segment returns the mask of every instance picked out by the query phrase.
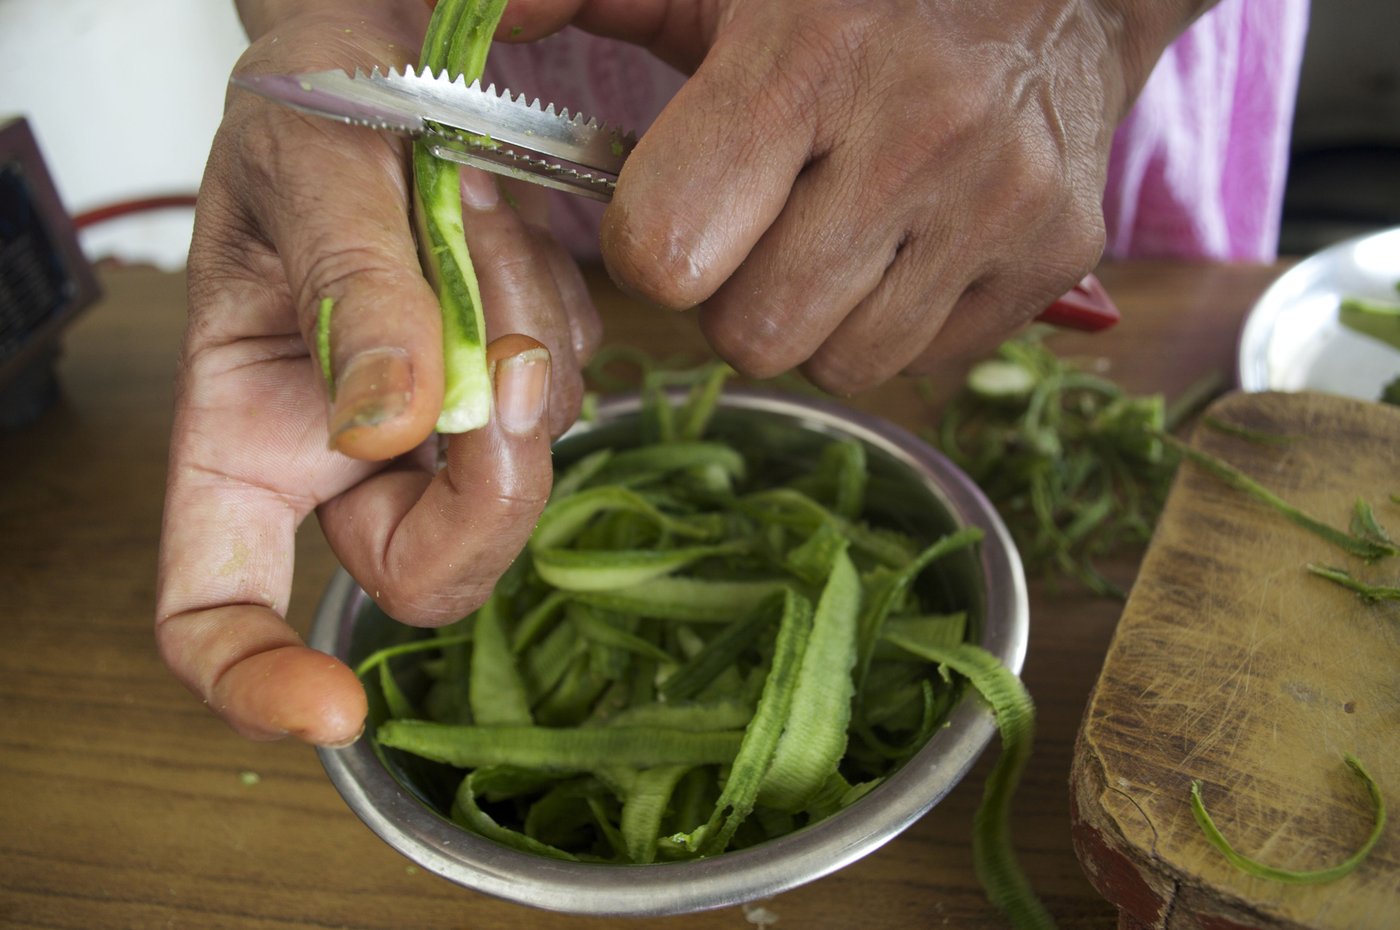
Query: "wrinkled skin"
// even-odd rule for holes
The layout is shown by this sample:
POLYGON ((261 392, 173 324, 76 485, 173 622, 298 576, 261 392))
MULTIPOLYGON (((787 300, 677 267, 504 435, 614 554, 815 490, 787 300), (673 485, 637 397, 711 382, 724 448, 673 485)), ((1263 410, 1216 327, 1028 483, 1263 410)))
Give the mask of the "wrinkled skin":
MULTIPOLYGON (((480 275, 496 367, 497 415, 487 428, 451 440, 435 475, 433 427, 442 392, 439 310, 420 272, 409 220, 407 150, 401 140, 299 115, 233 91, 206 170, 189 262, 190 318, 180 374, 158 585, 157 642, 172 671, 242 735, 340 745, 356 738, 365 717, 365 694, 348 668, 303 646, 285 620, 296 528, 313 510, 341 562, 393 616, 416 625, 444 624, 477 607, 526 540, 550 488, 549 440, 575 418, 581 394, 579 371, 601 334, 578 269, 536 224, 543 218, 523 191, 520 211, 505 205, 484 175, 464 178, 469 243, 480 275), (332 297, 332 399, 311 352, 319 300, 332 297)), ((699 325, 719 355, 749 375, 768 376, 796 367, 829 391, 846 394, 994 343, 1036 314, 1095 265, 1104 239, 1100 201, 1111 134, 1159 54, 1202 4, 1156 0, 924 0, 510 0, 498 38, 528 42, 570 24, 647 47, 693 76, 637 146, 603 221, 602 255, 618 284, 663 308, 698 308, 699 325)), ((430 8, 420 0, 239 0, 253 43, 237 70, 292 72, 413 62, 430 8)))
POLYGON ((700 326, 718 353, 744 372, 766 377, 799 366, 813 381, 835 393, 859 392, 903 371, 927 372, 951 356, 989 347, 1049 305, 1096 264, 1105 240, 1101 203, 1111 134, 1158 54, 1195 11, 1192 4, 1037 0, 974 3, 941 0, 511 0, 503 25, 533 39, 569 21, 598 33, 641 44, 692 76, 644 137, 630 160, 603 225, 603 254, 618 283, 664 308, 699 307, 700 326))
MULTIPOLYGON (((582 393, 579 366, 598 342, 598 323, 578 269, 551 239, 504 203, 490 177, 474 173, 466 186, 470 246, 478 261, 489 334, 495 341, 497 413, 490 426, 448 442, 443 472, 433 475, 438 444, 431 436, 443 392, 439 310, 422 276, 409 220, 409 178, 403 141, 293 113, 233 91, 202 185, 189 261, 190 316, 180 371, 158 579, 157 643, 172 671, 240 733, 257 739, 292 734, 317 744, 342 744, 358 736, 365 714, 364 692, 349 668, 305 647, 285 621, 296 529, 313 510, 342 564, 397 618, 424 625, 453 621, 479 604, 525 542, 552 485, 549 440, 575 418, 582 393), (337 403, 330 404, 322 375, 310 351, 322 297, 334 298, 331 341, 337 403)), ((400 64, 415 57, 427 8, 365 1, 303 6, 254 43, 237 67, 244 71, 304 71, 355 64, 400 64)))

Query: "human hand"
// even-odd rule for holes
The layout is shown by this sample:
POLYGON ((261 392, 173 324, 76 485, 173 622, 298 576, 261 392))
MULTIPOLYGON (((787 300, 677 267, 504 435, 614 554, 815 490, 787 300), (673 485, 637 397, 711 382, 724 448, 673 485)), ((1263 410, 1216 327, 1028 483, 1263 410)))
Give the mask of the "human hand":
POLYGON ((641 44, 692 76, 629 157, 603 224, 602 253, 618 283, 658 305, 678 309, 699 306, 700 325, 718 353, 747 374, 767 377, 799 365, 814 382, 836 393, 857 392, 902 371, 925 373, 949 357, 987 348, 1046 308, 1095 266, 1105 239, 1101 200, 1113 131, 1159 53, 1201 3, 1124 0, 1013 0, 995 3, 859 3, 846 0, 510 0, 498 37, 531 40, 571 22, 589 31, 641 44))
MULTIPOLYGON (((494 366, 495 415, 488 427, 448 440, 440 473, 433 427, 442 398, 441 328, 437 300, 421 273, 410 223, 407 148, 400 139, 295 114, 243 92, 233 92, 214 143, 199 200, 189 263, 190 314, 179 376, 157 590, 157 643, 171 671, 238 732, 257 739, 292 734, 315 744, 340 745, 356 738, 365 716, 364 691, 348 667, 305 646, 284 619, 291 587, 295 532, 313 510, 342 564, 392 616, 426 626, 455 620, 477 606, 526 541, 551 487, 550 439, 575 418, 583 391, 579 367, 598 341, 598 323, 579 272, 562 250, 503 201, 492 177, 469 171, 464 177, 469 246, 476 257, 494 366), (332 403, 314 353, 317 306, 331 297, 332 403)), ((345 0, 275 4, 247 2, 244 11, 254 42, 237 67, 248 72, 400 65, 414 59, 428 12, 424 4, 345 0)))

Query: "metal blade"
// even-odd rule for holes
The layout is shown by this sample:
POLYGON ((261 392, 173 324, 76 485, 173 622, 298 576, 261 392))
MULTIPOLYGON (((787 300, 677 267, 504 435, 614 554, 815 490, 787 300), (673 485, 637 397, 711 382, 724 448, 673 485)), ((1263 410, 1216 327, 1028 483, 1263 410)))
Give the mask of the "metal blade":
POLYGON ((491 86, 483 89, 479 82, 466 83, 464 79, 449 80, 445 73, 435 78, 427 71, 420 75, 407 68, 402 72, 360 74, 353 80, 364 81, 385 94, 406 97, 415 102, 423 119, 467 134, 487 136, 495 142, 542 157, 555 159, 616 176, 636 142, 634 135, 589 118, 534 101, 491 86))
POLYGON ((567 164, 547 167, 566 171, 570 167, 616 176, 637 140, 632 134, 534 100, 463 80, 405 68, 403 72, 357 71, 353 76, 339 70, 296 75, 257 75, 234 78, 235 84, 300 110, 354 124, 417 136, 432 135, 473 145, 481 135, 526 157, 526 164, 551 158, 567 164))
POLYGON ((411 101, 395 95, 379 93, 367 80, 356 85, 350 76, 340 70, 297 75, 277 74, 251 75, 235 75, 230 82, 235 85, 300 111, 374 129, 418 136, 425 134, 429 129, 411 101))
POLYGON ((478 168, 508 177, 520 179, 542 186, 583 196, 603 202, 611 200, 615 187, 615 179, 531 158, 504 148, 492 148, 468 142, 432 144, 431 151, 438 158, 478 168))

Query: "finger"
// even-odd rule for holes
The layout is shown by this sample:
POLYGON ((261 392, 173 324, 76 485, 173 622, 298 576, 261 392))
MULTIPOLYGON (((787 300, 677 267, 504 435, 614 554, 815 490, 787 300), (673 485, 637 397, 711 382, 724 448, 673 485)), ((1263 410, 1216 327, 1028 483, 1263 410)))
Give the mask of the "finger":
POLYGON ((275 739, 290 735, 316 745, 339 746, 351 744, 361 733, 367 711, 366 696, 354 672, 333 657, 305 646, 276 611, 258 604, 237 604, 166 617, 158 627, 157 641, 164 660, 184 683, 239 734, 250 739, 275 739))
POLYGON ((324 137, 324 146, 306 144, 297 159, 316 157, 323 165, 318 172, 294 166, 293 181, 311 188, 300 192, 305 201, 277 212, 272 238, 282 256, 304 334, 315 347, 330 389, 329 442, 348 456, 387 459, 417 446, 433 428, 441 407, 443 375, 441 316, 437 297, 422 273, 409 213, 410 196, 405 147, 382 140, 349 151, 335 137, 324 137))
POLYGON ((544 253, 570 325, 575 363, 581 367, 587 364, 600 347, 603 336, 603 325, 587 283, 579 266, 570 254, 547 229, 536 228, 535 232, 540 248, 544 253))
POLYGON ((415 447, 432 430, 442 400, 441 326, 436 297, 422 275, 409 216, 410 197, 405 148, 401 141, 293 113, 275 112, 248 94, 235 94, 221 134, 232 138, 220 151, 240 163, 228 173, 244 180, 225 195, 238 201, 235 208, 255 219, 271 249, 280 256, 288 295, 302 333, 327 384, 329 441, 344 453, 361 458, 386 459, 415 447))
POLYGON ((945 323, 925 347, 903 369, 913 375, 932 373, 948 361, 977 357, 993 349, 1012 333, 1028 324, 1068 287, 1061 287, 1053 282, 1069 278, 1054 277, 1048 283, 1032 284, 1015 276, 990 275, 973 283, 958 297, 945 323))
POLYGON ((809 104, 828 81, 828 74, 809 57, 787 56, 793 24, 765 3, 747 6, 726 28, 701 66, 652 124, 628 159, 601 225, 602 253, 612 275, 623 287, 660 306, 678 309, 694 306, 709 298, 736 269, 783 209, 795 179, 812 156, 818 110, 809 104), (802 67, 788 66, 795 57, 802 67))
POLYGON ((912 237, 904 241, 876 287, 847 314, 828 337, 800 367, 807 378, 830 393, 850 395, 869 389, 902 371, 915 361, 938 336, 955 304, 967 288, 963 263, 949 260, 943 250, 929 247, 928 238, 912 237))
POLYGON ((548 236, 526 224, 501 194, 494 175, 466 168, 461 172, 466 238, 478 279, 487 334, 493 338, 509 334, 524 334, 542 344, 549 351, 551 376, 550 433, 557 436, 577 417, 584 390, 580 362, 575 353, 576 340, 570 314, 574 310, 560 293, 550 253, 548 236))
POLYGON ((745 375, 768 378, 798 366, 818 351, 859 303, 878 287, 900 252, 903 216, 876 208, 881 202, 861 166, 837 157, 826 157, 811 165, 796 182, 783 211, 731 277, 704 304, 700 317, 702 330, 719 355, 745 375))
POLYGON ((526 337, 514 335, 495 340, 489 348, 495 392, 495 414, 487 426, 449 439, 445 468, 433 477, 412 469, 391 469, 374 475, 355 488, 319 508, 322 529, 348 571, 392 617, 419 625, 438 625, 458 619, 480 605, 526 543, 549 495, 552 479, 547 413, 550 370, 549 355, 542 345, 526 337))
MULTIPOLYGON (((406 144, 390 136, 298 114, 242 90, 231 88, 202 193, 212 186, 229 213, 247 217, 249 235, 282 260, 275 277, 308 345, 315 347, 321 301, 328 299, 333 307, 329 345, 328 380, 345 383, 327 417, 342 451, 364 458, 386 458, 412 448, 431 430, 441 399, 441 354, 435 301, 422 278, 410 223, 406 144), (384 330, 400 334, 390 340, 384 330)), ((331 67, 393 68, 411 61, 429 15, 428 6, 351 0, 338 4, 303 4, 295 17, 253 6, 239 11, 255 40, 236 66, 236 75, 320 70, 331 67)))
POLYGON ((358 481, 357 471, 368 467, 326 450, 319 416, 296 415, 317 394, 304 353, 269 362, 266 345, 205 350, 187 359, 182 369, 172 441, 172 459, 164 512, 157 583, 156 640, 160 653, 176 677, 242 735, 263 740, 291 734, 320 745, 342 744, 356 737, 364 718, 365 696, 353 673, 331 657, 308 650, 285 622, 296 530, 320 493, 332 493, 340 483, 358 481))

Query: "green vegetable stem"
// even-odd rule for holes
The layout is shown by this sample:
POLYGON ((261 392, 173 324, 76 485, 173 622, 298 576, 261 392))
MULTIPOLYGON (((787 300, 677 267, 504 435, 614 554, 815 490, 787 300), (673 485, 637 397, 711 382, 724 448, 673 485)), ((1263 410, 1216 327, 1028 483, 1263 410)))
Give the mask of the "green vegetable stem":
MULTIPOLYGON (((412 157, 416 222, 423 268, 437 295, 442 313, 444 356, 444 401, 437 427, 443 433, 468 432, 490 421, 491 387, 485 352, 485 329, 479 286, 466 243, 458 164, 435 157, 427 141, 414 142, 412 157)), ((506 0, 440 0, 433 12, 420 56, 420 68, 472 82, 481 76, 493 34, 505 8, 506 0)))

